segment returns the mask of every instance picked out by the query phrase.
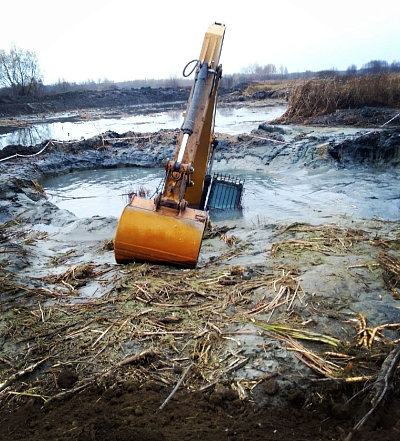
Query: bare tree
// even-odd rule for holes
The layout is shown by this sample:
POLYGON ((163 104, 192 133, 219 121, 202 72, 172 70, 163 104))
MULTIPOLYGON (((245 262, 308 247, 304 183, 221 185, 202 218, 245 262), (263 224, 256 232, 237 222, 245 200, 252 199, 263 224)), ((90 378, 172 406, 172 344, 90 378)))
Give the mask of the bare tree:
POLYGON ((165 86, 168 87, 176 89, 180 86, 179 85, 178 78, 176 74, 173 75, 171 74, 168 80, 165 81, 165 86))
POLYGON ((36 94, 42 86, 42 77, 36 54, 36 53, 21 49, 14 46, 8 54, 4 50, 0 50, 0 85, 9 88, 18 95, 27 95, 36 94))
POLYGON ((352 64, 348 66, 347 71, 346 70, 347 75, 351 76, 355 76, 357 73, 357 66, 353 64, 352 64))
POLYGON ((390 71, 393 72, 400 72, 400 62, 397 62, 395 59, 390 65, 390 71))
POLYGON ((279 68, 279 74, 280 74, 282 78, 287 77, 288 73, 288 70, 286 66, 282 65, 279 68))
POLYGON ((71 86, 69 82, 68 82, 63 78, 58 78, 57 84, 56 82, 54 85, 54 89, 58 92, 62 92, 60 93, 67 92, 69 89, 70 91, 71 86))
POLYGON ((243 74, 249 76, 248 80, 262 80, 270 78, 277 74, 277 69, 275 65, 270 63, 266 65, 261 66, 257 63, 253 63, 242 69, 243 74))
POLYGON ((339 75, 339 73, 338 69, 334 66, 330 69, 324 70, 316 72, 315 76, 318 78, 332 78, 339 75))
POLYGON ((385 72, 389 70, 389 66, 387 61, 381 60, 372 60, 362 66, 362 68, 365 72, 372 73, 376 73, 385 72))
POLYGON ((226 74, 228 75, 223 75, 221 79, 221 83, 220 83, 222 88, 228 89, 232 88, 235 82, 235 80, 234 75, 232 75, 226 74))

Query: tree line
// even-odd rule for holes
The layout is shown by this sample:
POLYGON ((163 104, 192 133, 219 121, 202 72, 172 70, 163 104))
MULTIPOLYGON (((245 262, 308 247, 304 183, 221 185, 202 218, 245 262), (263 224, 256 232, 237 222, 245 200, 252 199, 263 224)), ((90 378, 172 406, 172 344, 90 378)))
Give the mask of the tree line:
MULTIPOLYGON (((104 90, 128 88, 155 87, 169 87, 174 88, 191 86, 192 80, 175 76, 167 79, 149 79, 125 81, 117 83, 109 79, 90 80, 80 83, 69 82, 64 79, 59 79, 55 84, 44 85, 39 63, 36 53, 13 46, 9 52, 0 49, 0 91, 17 95, 29 95, 36 96, 44 94, 59 93, 87 90, 104 90)), ((240 73, 224 74, 221 83, 221 88, 230 89, 243 82, 258 81, 263 81, 271 79, 293 79, 315 77, 326 77, 340 75, 356 75, 369 73, 373 74, 385 72, 400 73, 400 62, 394 61, 390 64, 383 60, 371 60, 359 69, 354 65, 350 65, 345 72, 340 72, 334 67, 328 70, 316 72, 309 71, 288 73, 288 68, 282 65, 277 68, 274 64, 260 65, 255 63, 243 68, 240 73)))

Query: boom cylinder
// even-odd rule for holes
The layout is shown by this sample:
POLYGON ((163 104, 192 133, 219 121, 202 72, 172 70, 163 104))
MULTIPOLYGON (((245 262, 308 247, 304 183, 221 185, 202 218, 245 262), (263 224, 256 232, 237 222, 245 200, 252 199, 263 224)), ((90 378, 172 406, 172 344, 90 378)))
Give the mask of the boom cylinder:
POLYGON ((202 99, 206 84, 207 77, 208 73, 208 67, 207 62, 204 62, 201 67, 196 76, 193 91, 188 110, 187 110, 184 121, 181 127, 183 134, 182 140, 178 155, 176 162, 176 168, 179 168, 186 150, 187 145, 189 137, 193 132, 196 118, 200 107, 200 100, 202 99))
POLYGON ((188 110, 187 110, 184 121, 182 125, 181 129, 183 133, 191 135, 193 133, 195 122, 196 117, 200 107, 200 102, 202 98, 206 84, 208 73, 208 66, 207 62, 203 62, 199 72, 195 81, 193 93, 188 110))

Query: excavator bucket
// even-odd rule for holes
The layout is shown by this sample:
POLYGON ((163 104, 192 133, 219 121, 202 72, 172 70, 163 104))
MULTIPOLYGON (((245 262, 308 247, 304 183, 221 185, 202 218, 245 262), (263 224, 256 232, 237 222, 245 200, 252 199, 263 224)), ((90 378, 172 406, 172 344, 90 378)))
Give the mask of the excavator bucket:
POLYGON ((172 208, 161 206, 157 208, 153 201, 135 196, 124 209, 118 225, 114 243, 115 260, 119 263, 125 263, 137 261, 144 261, 174 265, 187 268, 195 268, 197 262, 207 218, 206 212, 188 208, 180 212, 172 208))

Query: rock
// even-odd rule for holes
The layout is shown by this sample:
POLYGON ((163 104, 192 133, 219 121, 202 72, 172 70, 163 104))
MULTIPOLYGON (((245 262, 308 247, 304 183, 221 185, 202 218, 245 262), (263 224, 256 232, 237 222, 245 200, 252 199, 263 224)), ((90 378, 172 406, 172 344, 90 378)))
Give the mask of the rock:
POLYGON ((60 388, 64 389, 68 389, 72 388, 77 381, 78 380, 78 376, 75 372, 70 369, 65 368, 67 369, 64 369, 58 374, 57 379, 57 383, 60 388))
POLYGON ((221 406, 222 404, 223 398, 220 393, 214 392, 210 395, 209 402, 210 404, 214 406, 221 406))
POLYGON ((182 374, 183 370, 181 366, 176 364, 175 366, 174 364, 174 373, 178 374, 182 374))
POLYGON ((296 389, 291 393, 289 394, 288 399, 292 404, 299 406, 303 405, 305 401, 306 397, 304 393, 300 389, 296 389))
POLYGON ((269 395, 274 395, 278 392, 279 388, 279 385, 277 381, 272 379, 268 379, 264 384, 264 392, 269 395))
POLYGON ((237 391, 232 389, 228 389, 225 394, 226 401, 227 400, 233 402, 239 398, 238 392, 237 391))
POLYGON ((283 128, 272 125, 265 124, 261 124, 258 126, 258 130, 261 130, 270 133, 274 133, 285 134, 286 132, 283 128))
POLYGON ((218 383, 215 385, 214 392, 220 394, 223 398, 228 390, 222 384, 218 383))
POLYGON ((338 417, 336 418, 342 419, 346 418, 349 416, 348 411, 348 406, 344 405, 346 404, 333 403, 331 411, 333 416, 338 417))
POLYGON ((137 405, 134 410, 136 416, 141 416, 145 413, 144 412, 141 406, 139 405, 137 405))
POLYGON ((128 392, 136 392, 139 388, 139 382, 135 380, 127 380, 123 385, 124 389, 128 392))
POLYGON ((242 401, 238 398, 236 399, 231 402, 233 406, 238 407, 242 406, 243 402, 242 404, 242 401))
POLYGON ((151 390, 155 392, 159 392, 162 388, 162 386, 161 384, 154 381, 147 381, 147 382, 143 384, 142 388, 143 388, 146 390, 151 390))

